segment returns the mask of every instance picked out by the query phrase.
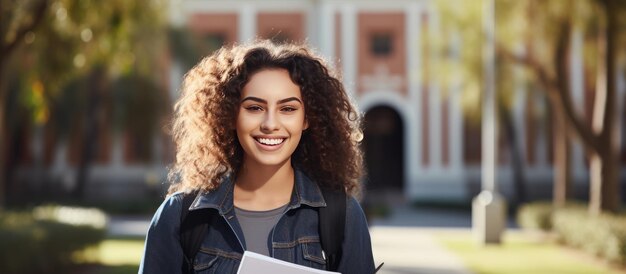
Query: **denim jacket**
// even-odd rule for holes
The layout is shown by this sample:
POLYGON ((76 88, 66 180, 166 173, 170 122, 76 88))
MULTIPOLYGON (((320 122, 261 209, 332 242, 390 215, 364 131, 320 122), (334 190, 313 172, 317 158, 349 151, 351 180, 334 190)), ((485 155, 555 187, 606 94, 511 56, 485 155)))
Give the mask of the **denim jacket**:
MULTIPOLYGON (((297 264, 319 269, 325 269, 325 261, 322 251, 318 229, 318 208, 327 206, 318 185, 300 171, 296 170, 294 191, 286 210, 268 237, 268 246, 272 257, 297 264)), ((198 195, 188 210, 211 208, 217 210, 220 216, 215 223, 209 225, 208 236, 204 240, 194 262, 195 273, 217 273, 221 274, 236 273, 246 245, 242 230, 235 215, 233 200, 233 191, 234 183, 229 179, 225 179, 219 187, 213 191, 198 195)), ((144 253, 138 273, 182 273, 183 253, 180 243, 180 218, 182 203, 182 193, 176 193, 165 200, 156 212, 153 218, 147 234, 144 253)), ((346 207, 346 220, 344 238, 342 245, 342 255, 338 271, 344 274, 367 274, 374 273, 374 265, 370 237, 365 216, 358 202, 348 195, 346 207)))

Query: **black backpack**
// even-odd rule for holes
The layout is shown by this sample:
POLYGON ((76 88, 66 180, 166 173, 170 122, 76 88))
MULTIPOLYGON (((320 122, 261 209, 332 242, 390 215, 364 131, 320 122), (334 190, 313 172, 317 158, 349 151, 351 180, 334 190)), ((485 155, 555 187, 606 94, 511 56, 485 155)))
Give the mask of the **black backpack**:
MULTIPOLYGON (((327 271, 336 271, 342 255, 341 245, 343 241, 344 236, 346 209, 346 193, 343 191, 334 191, 322 189, 322 193, 328 206, 319 208, 319 231, 322 248, 326 256, 327 271)), ((188 210, 196 197, 195 193, 183 195, 183 205, 181 215, 180 242, 185 256, 182 267, 183 273, 193 273, 193 261, 207 232, 209 224, 220 215, 213 209, 202 209, 191 211, 188 210)))

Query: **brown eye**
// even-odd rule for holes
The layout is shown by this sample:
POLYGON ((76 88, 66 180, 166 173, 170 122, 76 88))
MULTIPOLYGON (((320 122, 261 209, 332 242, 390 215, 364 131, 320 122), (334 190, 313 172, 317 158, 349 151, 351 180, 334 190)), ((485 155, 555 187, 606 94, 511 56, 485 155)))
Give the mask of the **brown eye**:
POLYGON ((262 111, 263 109, 263 108, 257 105, 254 105, 250 106, 244 107, 246 108, 244 109, 255 112, 258 111, 262 111))
POLYGON ((292 112, 297 110, 297 108, 289 106, 288 106, 281 108, 281 111, 286 112, 292 112))

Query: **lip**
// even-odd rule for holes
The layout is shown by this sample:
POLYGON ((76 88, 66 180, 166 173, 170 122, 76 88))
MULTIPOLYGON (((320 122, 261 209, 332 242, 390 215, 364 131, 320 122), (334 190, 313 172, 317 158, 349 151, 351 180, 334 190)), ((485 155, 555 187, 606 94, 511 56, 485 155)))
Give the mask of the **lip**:
POLYGON ((267 151, 275 151, 281 148, 286 142, 288 138, 287 137, 277 136, 253 136, 254 141, 256 145, 260 150, 267 151), (258 138, 277 139, 284 139, 284 141, 277 145, 267 145, 262 143, 258 141, 258 138))

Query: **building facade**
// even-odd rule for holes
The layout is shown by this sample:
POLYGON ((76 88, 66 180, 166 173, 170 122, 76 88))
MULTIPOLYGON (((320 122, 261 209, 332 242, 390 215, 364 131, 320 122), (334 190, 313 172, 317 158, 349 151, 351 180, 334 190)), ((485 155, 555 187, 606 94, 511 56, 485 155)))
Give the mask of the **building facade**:
MULTIPOLYGON (((438 12, 430 1, 361 1, 343 0, 299 1, 196 1, 172 1, 170 17, 173 25, 188 28, 198 36, 224 44, 243 43, 258 38, 271 39, 277 42, 305 42, 311 45, 338 68, 348 91, 365 117, 365 136, 363 146, 369 173, 365 181, 368 189, 398 189, 408 200, 467 201, 480 190, 480 125, 465 114, 460 74, 450 83, 444 85, 438 82, 433 67, 439 61, 431 41, 442 34, 438 12)), ((513 123, 517 131, 519 145, 524 164, 525 190, 532 197, 549 197, 553 181, 551 123, 547 120, 549 108, 542 93, 519 84, 514 89, 513 123)), ((574 99, 579 111, 590 116, 589 101, 584 82, 581 32, 573 36, 571 75, 574 99)), ((508 196, 515 195, 510 146, 502 141, 498 173, 499 188, 508 196)), ((583 195, 587 192, 588 173, 585 156, 581 145, 573 141, 572 154, 572 175, 575 186, 583 195)), ((624 125, 624 74, 620 73, 618 86, 620 102, 620 123, 624 125)), ((458 55, 463 42, 452 32, 448 48, 452 55, 458 55)), ((179 85, 183 72, 175 63, 172 72, 172 92, 179 85)), ((626 163, 626 149, 621 152, 622 163, 626 163)), ((626 172, 622 171, 622 182, 626 182, 626 172)))
MULTIPOLYGON (((436 80, 435 64, 439 62, 432 41, 442 34, 439 15, 431 1, 390 0, 386 1, 322 0, 279 1, 275 0, 254 1, 250 0, 172 0, 168 9, 172 28, 188 30, 204 44, 205 55, 222 45, 247 42, 257 38, 271 39, 276 42, 306 42, 320 52, 340 73, 347 90, 364 116, 364 148, 368 173, 365 183, 368 189, 397 191, 409 201, 469 201, 480 189, 481 130, 479 122, 473 121, 465 106, 461 75, 453 75, 450 83, 443 84, 436 80)), ((524 165, 525 189, 531 198, 549 198, 553 180, 551 125, 547 118, 549 107, 540 91, 518 84, 514 89, 513 121, 524 165)), ((116 182, 123 182, 117 187, 126 189, 134 182, 138 189, 165 181, 166 165, 173 160, 173 148, 164 135, 155 136, 152 145, 154 157, 149 161, 134 162, 127 159, 130 144, 119 133, 106 143, 110 156, 96 163, 90 173, 92 192, 115 194, 116 182)), ((591 96, 586 92, 583 68, 581 32, 572 37, 571 69, 573 98, 579 111, 590 116, 591 96)), ((515 196, 510 146, 502 140, 497 180, 501 191, 507 196, 515 196)), ((584 152, 580 144, 573 142, 571 162, 575 187, 583 194, 588 192, 588 171, 584 152)), ((68 143, 50 155, 50 173, 71 187, 72 179, 63 179, 74 172, 72 163, 68 158, 68 143)), ((171 57, 168 70, 169 102, 175 102, 187 66, 180 60, 171 57)), ((626 83, 623 72, 618 78, 619 118, 622 144, 626 143, 625 122, 626 83)), ((452 56, 459 56, 463 42, 452 32, 447 46, 452 56)), ((41 150, 41 141, 34 137, 31 151, 41 150)), ((626 184, 626 169, 622 168, 621 184, 626 184)), ((620 154, 623 167, 626 162, 626 148, 620 154)), ((35 174, 23 169, 21 175, 35 174)))

